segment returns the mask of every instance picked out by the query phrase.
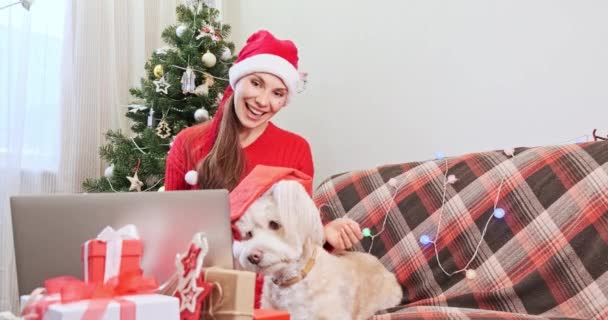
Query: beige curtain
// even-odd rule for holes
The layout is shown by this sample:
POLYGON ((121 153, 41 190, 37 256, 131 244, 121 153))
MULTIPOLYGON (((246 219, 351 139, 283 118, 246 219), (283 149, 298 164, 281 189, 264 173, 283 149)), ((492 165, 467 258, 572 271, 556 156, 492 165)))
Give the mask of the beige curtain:
MULTIPOLYGON (((175 10, 178 0, 97 0, 90 1, 64 0, 66 10, 61 52, 62 60, 59 77, 61 84, 58 89, 58 107, 47 121, 53 123, 48 132, 37 132, 38 136, 57 131, 58 145, 54 154, 58 159, 56 166, 34 170, 27 168, 22 160, 25 148, 5 148, 6 161, 0 161, 0 172, 5 180, 0 186, 0 310, 18 311, 18 302, 12 231, 8 196, 28 193, 81 192, 81 182, 86 178, 100 176, 105 166, 98 157, 98 147, 105 142, 103 133, 111 128, 128 129, 129 125, 124 114, 130 101, 128 89, 137 84, 144 71, 144 65, 152 50, 164 46, 160 36, 163 29, 175 21, 175 10)), ((9 110, 21 110, 22 105, 15 105, 15 101, 39 93, 32 90, 13 90, 7 87, 5 91, 13 91, 14 99, 10 97, 3 100, 9 110)), ((17 6, 8 9, 14 15, 32 15, 25 18, 27 23, 35 24, 35 12, 41 13, 44 1, 35 1, 29 13, 17 6)), ((9 66, 23 67, 18 56, 1 54, 0 59, 9 66)), ((20 127, 20 131, 7 132, 7 137, 27 135, 40 128, 25 125, 20 127)), ((0 82, 1 87, 17 81, 27 83, 22 72, 13 72, 20 79, 7 79, 0 82)), ((24 123, 28 121, 28 114, 22 113, 14 117, 24 123)), ((32 41, 23 48, 37 51, 36 42, 32 41)), ((16 36, 1 39, 9 46, 11 41, 17 41, 16 36)), ((6 129, 0 124, 0 130, 6 129)))

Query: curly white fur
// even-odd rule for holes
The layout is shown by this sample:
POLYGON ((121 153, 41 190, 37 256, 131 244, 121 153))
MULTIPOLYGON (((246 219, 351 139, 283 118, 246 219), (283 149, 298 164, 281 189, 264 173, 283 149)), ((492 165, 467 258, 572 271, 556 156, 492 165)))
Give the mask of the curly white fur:
POLYGON ((234 252, 235 258, 244 269, 264 274, 265 277, 261 307, 288 311, 294 320, 305 319, 367 319, 380 310, 396 306, 402 300, 402 291, 394 275, 385 268, 375 256, 359 252, 349 252, 338 256, 327 253, 322 247, 324 240, 324 231, 318 210, 304 189, 297 181, 280 181, 252 205, 236 224, 243 241, 235 243, 234 252), (290 286, 280 286, 284 281, 297 276, 315 251, 316 247, 316 262, 305 278, 290 286))

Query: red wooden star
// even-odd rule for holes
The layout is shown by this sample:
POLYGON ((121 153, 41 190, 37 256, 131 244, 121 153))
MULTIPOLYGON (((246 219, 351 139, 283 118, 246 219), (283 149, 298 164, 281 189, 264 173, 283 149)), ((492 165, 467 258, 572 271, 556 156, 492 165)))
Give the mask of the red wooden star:
POLYGON ((197 278, 195 287, 189 280, 184 288, 178 288, 174 296, 180 300, 180 320, 199 320, 203 305, 203 301, 211 294, 213 288, 213 284, 204 282, 201 274, 201 277, 197 278))
POLYGON ((194 269, 196 268, 197 260, 201 251, 201 247, 197 248, 192 243, 191 245, 186 256, 181 259, 181 262, 184 269, 184 273, 183 277, 187 277, 190 272, 194 269))

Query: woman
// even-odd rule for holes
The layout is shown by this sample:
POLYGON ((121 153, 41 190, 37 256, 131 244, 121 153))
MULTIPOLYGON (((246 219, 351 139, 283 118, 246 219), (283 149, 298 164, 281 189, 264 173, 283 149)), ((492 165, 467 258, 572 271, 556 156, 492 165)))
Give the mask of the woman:
MULTIPOLYGON (((270 32, 263 30, 255 33, 249 38, 229 72, 230 86, 227 88, 214 119, 205 123, 182 130, 176 137, 167 158, 165 181, 165 190, 210 189, 225 189, 232 190, 257 164, 293 168, 313 177, 314 169, 310 147, 307 141, 298 135, 277 127, 269 120, 286 106, 296 90, 300 77, 297 67, 298 63, 298 50, 292 41, 276 39, 270 32), (196 179, 186 179, 186 175, 193 175, 196 179)), ((338 251, 350 248, 362 238, 361 231, 357 223, 349 219, 337 219, 325 225, 326 242, 338 251)))

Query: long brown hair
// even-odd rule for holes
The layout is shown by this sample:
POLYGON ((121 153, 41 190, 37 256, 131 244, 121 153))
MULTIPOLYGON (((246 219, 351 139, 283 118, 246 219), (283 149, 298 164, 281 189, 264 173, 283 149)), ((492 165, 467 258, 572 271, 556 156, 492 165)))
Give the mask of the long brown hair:
POLYGON ((199 185, 201 189, 227 189, 230 191, 236 187, 240 180, 245 167, 245 155, 240 143, 239 136, 239 132, 242 126, 236 114, 234 106, 234 95, 232 95, 223 107, 223 112, 216 140, 207 156, 202 159, 197 166, 199 185))

